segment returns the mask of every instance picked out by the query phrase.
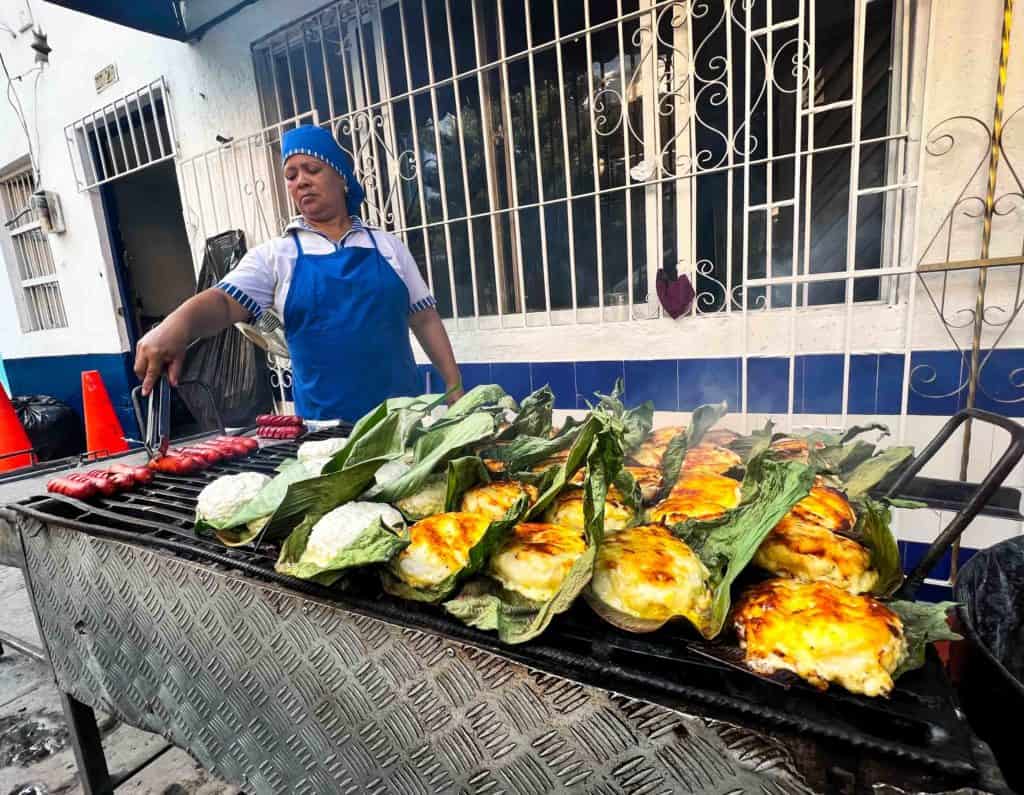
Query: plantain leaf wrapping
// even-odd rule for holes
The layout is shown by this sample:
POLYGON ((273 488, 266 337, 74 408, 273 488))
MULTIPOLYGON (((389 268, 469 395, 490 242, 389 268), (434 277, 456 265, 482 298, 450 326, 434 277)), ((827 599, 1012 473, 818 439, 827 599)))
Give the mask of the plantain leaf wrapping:
POLYGON ((375 472, 391 458, 387 457, 368 459, 352 465, 343 470, 296 482, 290 485, 283 500, 267 524, 265 538, 272 540, 284 537, 306 516, 311 513, 323 514, 334 508, 359 496, 373 479, 375 472))
POLYGON ((322 516, 310 513, 292 532, 283 544, 275 569, 280 573, 303 579, 311 580, 329 586, 338 581, 348 568, 388 562, 410 543, 385 526, 379 517, 375 519, 349 544, 340 550, 324 565, 302 560, 313 528, 322 516))
POLYGON ((773 420, 768 420, 763 428, 748 435, 739 437, 728 446, 740 456, 744 464, 765 452, 771 444, 774 434, 774 424, 773 420))
POLYGON ((879 577, 871 592, 879 596, 888 596, 902 583, 903 575, 898 543, 891 529, 891 514, 888 507, 883 503, 866 497, 857 506, 858 520, 850 536, 867 548, 870 554, 871 568, 878 572, 879 577))
POLYGON ((858 500, 865 496, 880 483, 891 473, 901 467, 913 455, 913 448, 908 446, 899 446, 889 448, 878 454, 864 461, 851 470, 843 479, 843 486, 850 500, 858 500))
POLYGON ((662 459, 662 473, 663 477, 662 496, 667 495, 678 480, 687 450, 699 444, 705 433, 727 413, 728 407, 725 401, 717 404, 707 404, 699 406, 692 414, 691 421, 686 430, 673 438, 669 443, 662 459))
POLYGON ((897 600, 887 604, 901 619, 908 648, 907 654, 893 674, 893 679, 923 666, 925 662, 927 644, 941 640, 958 640, 963 639, 949 627, 947 617, 948 611, 957 604, 950 602, 928 603, 897 600))
POLYGON ((384 590, 394 596, 415 601, 434 603, 442 601, 454 592, 461 582, 472 576, 484 565, 496 548, 501 545, 525 513, 529 503, 528 497, 524 493, 502 519, 491 522, 485 531, 468 552, 466 565, 433 586, 415 587, 403 581, 391 570, 387 568, 381 570, 381 580, 384 590))
POLYGON ((278 466, 277 473, 255 496, 226 519, 218 521, 197 518, 195 528, 197 533, 215 533, 222 542, 229 546, 240 546, 251 542, 259 533, 263 524, 260 520, 269 518, 277 509, 283 500, 290 485, 311 477, 304 464, 294 459, 288 459, 278 466))
POLYGON ((512 439, 522 436, 549 437, 552 427, 552 420, 554 395, 549 386, 544 386, 524 398, 520 406, 516 417, 507 429, 500 434, 499 438, 506 439, 512 439))
POLYGON ((445 603, 445 610, 469 625, 486 630, 496 630, 502 642, 512 644, 521 643, 535 638, 545 630, 555 616, 567 610, 590 581, 597 552, 603 536, 604 508, 608 487, 621 470, 623 457, 621 432, 606 425, 594 435, 586 457, 587 477, 584 487, 584 526, 585 550, 575 561, 552 598, 544 602, 535 602, 505 588, 488 578, 467 583, 458 597, 445 603))
POLYGON ((686 522, 673 529, 699 556, 710 573, 709 584, 712 590, 712 607, 707 627, 697 627, 707 639, 716 637, 724 626, 731 604, 731 585, 750 562, 766 536, 797 502, 807 496, 814 481, 814 470, 799 462, 775 462, 763 454, 748 463, 744 481, 742 502, 724 517, 708 522, 686 522))
POLYGON ((393 502, 416 492, 438 466, 465 448, 494 436, 495 420, 489 413, 480 412, 465 416, 457 422, 440 429, 431 429, 418 440, 414 449, 414 465, 404 474, 395 480, 371 491, 371 498, 378 501, 393 502))
POLYGON ((458 511, 464 493, 470 489, 480 484, 486 484, 490 482, 490 474, 480 458, 475 456, 468 456, 449 461, 447 469, 447 487, 445 499, 445 512, 458 511))

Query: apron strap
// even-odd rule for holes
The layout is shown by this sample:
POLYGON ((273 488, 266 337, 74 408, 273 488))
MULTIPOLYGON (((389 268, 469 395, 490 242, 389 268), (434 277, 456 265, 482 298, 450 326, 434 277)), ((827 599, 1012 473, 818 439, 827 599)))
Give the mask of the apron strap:
POLYGON ((303 249, 299 237, 298 230, 294 229, 291 232, 293 238, 297 249, 297 255, 300 257, 304 256, 303 249))

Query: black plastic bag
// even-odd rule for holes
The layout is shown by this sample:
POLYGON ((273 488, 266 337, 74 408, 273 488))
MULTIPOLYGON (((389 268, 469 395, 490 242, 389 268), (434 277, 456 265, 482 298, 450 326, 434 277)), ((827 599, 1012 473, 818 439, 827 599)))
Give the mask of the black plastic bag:
POLYGON ((1024 759, 1020 752, 1020 717, 1024 710, 1024 536, 1017 536, 976 553, 960 571, 954 589, 954 599, 961 604, 957 607, 957 630, 967 638, 954 669, 958 671, 960 702, 974 731, 989 744, 1012 791, 1024 793, 1024 759))
MULTIPOLYGON (((232 327, 217 335, 198 342, 188 351, 181 378, 183 382, 198 381, 208 386, 225 425, 231 427, 252 425, 257 415, 272 410, 272 394, 266 354, 232 327)), ((203 264, 197 283, 197 292, 215 286, 240 260, 247 250, 244 234, 240 229, 219 234, 207 240, 203 264)), ((216 416, 210 396, 202 387, 183 383, 177 391, 202 430, 215 428, 216 416)))
POLYGON ((85 450, 85 440, 83 422, 77 412, 69 405, 53 397, 42 395, 14 396, 11 401, 18 417, 32 443, 38 461, 48 461, 77 455, 85 450))
POLYGON ((958 576, 956 584, 956 600, 962 602, 973 631, 991 654, 1018 682, 1024 683, 1024 536, 1017 536, 975 554, 964 566, 958 576))

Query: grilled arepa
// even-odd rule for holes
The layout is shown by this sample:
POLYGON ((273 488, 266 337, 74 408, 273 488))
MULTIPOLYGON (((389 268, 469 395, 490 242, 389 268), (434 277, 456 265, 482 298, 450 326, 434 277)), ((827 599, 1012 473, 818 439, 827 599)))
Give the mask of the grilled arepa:
POLYGON ((825 689, 831 681, 850 691, 870 696, 888 695, 893 685, 892 675, 908 652, 901 619, 885 605, 866 595, 856 595, 825 582, 806 583, 774 578, 749 589, 734 608, 733 621, 749 666, 756 671, 769 674, 781 670, 792 671, 820 689, 825 689))
MULTIPOLYGON (((643 502, 650 504, 655 500, 662 487, 663 478, 660 470, 653 467, 625 466, 624 469, 632 475, 641 491, 643 502)), ((579 469, 568 483, 583 486, 586 474, 585 469, 579 469)))
MULTIPOLYGON (((798 461, 802 463, 808 463, 811 446, 806 438, 785 437, 772 442, 769 447, 773 458, 780 461, 798 461)), ((815 450, 824 448, 825 444, 821 441, 817 441, 812 444, 815 450)))
POLYGON ((703 474, 707 473, 720 475, 743 465, 739 455, 725 447, 714 444, 704 442, 687 450, 682 466, 682 472, 688 474, 703 474))
POLYGON ((842 492, 824 485, 814 485, 807 496, 797 503, 773 529, 756 553, 753 564, 778 576, 805 581, 826 581, 854 593, 868 592, 877 583, 878 573, 870 568, 870 552, 858 543, 836 534, 851 530, 857 518, 852 507, 842 492))
POLYGON ((461 512, 485 514, 492 521, 501 520, 523 494, 527 495, 531 506, 538 498, 538 490, 535 486, 517 481, 507 481, 480 485, 466 491, 461 502, 461 512))
POLYGON ((661 467, 663 457, 671 440, 685 431, 686 427, 674 426, 655 430, 630 456, 632 463, 641 466, 659 468, 661 467))
POLYGON ((681 615, 699 628, 705 626, 709 617, 712 597, 707 582, 709 573, 699 558, 686 544, 660 525, 643 525, 620 531, 606 538, 599 550, 587 598, 596 612, 621 628, 636 632, 653 631, 670 618, 681 615))
POLYGON ((715 474, 698 474, 684 473, 671 491, 668 497, 653 508, 650 514, 651 521, 671 526, 690 519, 703 520, 718 518, 739 504, 740 496, 740 483, 734 479, 715 474))
MULTIPOLYGON (((584 488, 572 486, 563 490, 548 507, 544 514, 544 521, 582 532, 584 528, 584 488)), ((610 486, 607 491, 604 509, 604 531, 607 533, 620 530, 628 525, 635 517, 635 511, 627 505, 623 495, 614 486, 610 486)))
POLYGON ((516 592, 533 601, 544 602, 554 597, 566 576, 577 559, 585 550, 585 542, 581 532, 557 525, 540 523, 519 523, 508 540, 495 552, 489 563, 489 574, 505 588, 516 592))
POLYGON ((409 528, 410 544, 391 563, 392 570, 398 578, 414 588, 424 588, 437 585, 466 565, 469 552, 485 533, 491 521, 489 516, 475 513, 454 512, 437 514, 418 521, 409 528))

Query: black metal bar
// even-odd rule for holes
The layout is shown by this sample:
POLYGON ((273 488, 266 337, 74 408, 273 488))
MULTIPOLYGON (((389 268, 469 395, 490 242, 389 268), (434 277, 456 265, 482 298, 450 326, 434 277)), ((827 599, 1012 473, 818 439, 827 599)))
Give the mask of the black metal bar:
POLYGON ((912 599, 928 574, 942 558, 946 551, 961 535, 1004 481, 1024 455, 1024 426, 1006 417, 971 407, 962 411, 953 416, 889 489, 888 496, 898 495, 946 443, 960 426, 969 418, 1001 427, 1010 434, 1010 442, 1000 459, 989 472, 962 508, 942 531, 896 593, 897 598, 912 599))
POLYGON ((102 744, 102 739, 93 709, 66 693, 62 692, 61 699, 78 768, 81 785, 85 795, 108 795, 114 792, 102 744))

